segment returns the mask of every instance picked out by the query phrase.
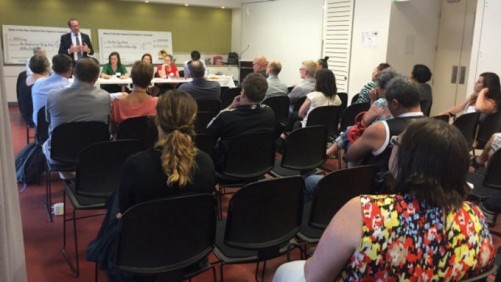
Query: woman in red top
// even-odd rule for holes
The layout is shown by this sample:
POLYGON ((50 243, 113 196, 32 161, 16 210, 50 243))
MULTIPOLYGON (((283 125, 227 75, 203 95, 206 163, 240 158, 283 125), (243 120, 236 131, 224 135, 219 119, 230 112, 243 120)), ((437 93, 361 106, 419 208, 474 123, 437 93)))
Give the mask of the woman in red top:
POLYGON ((158 66, 157 69, 155 77, 165 78, 171 77, 179 77, 179 74, 177 68, 173 62, 173 57, 164 50, 162 50, 158 53, 163 57, 164 62, 163 64, 158 66))

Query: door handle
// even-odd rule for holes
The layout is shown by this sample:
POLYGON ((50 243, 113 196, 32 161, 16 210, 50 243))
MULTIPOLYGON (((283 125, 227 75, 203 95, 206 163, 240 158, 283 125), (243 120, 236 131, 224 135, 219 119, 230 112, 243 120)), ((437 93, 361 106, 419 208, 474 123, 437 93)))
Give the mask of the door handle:
POLYGON ((456 84, 457 82, 458 66, 453 66, 452 69, 451 83, 456 84))
POLYGON ((459 80, 459 84, 464 84, 465 80, 465 76, 466 68, 465 66, 461 66, 460 69, 459 80))

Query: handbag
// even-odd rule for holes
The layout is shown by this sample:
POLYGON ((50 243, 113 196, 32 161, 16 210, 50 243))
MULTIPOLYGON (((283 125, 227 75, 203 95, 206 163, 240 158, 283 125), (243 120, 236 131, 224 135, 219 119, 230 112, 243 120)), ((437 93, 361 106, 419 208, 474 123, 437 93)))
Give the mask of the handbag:
POLYGON ((363 133, 365 131, 366 127, 364 120, 365 111, 363 111, 356 115, 355 119, 354 120, 355 122, 353 126, 348 129, 346 136, 349 143, 352 144, 357 140, 358 140, 363 133))

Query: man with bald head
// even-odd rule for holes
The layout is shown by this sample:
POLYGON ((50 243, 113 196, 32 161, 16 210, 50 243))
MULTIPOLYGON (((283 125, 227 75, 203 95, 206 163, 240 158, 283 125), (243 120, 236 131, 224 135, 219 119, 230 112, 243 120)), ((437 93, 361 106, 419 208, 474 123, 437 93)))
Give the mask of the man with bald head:
POLYGON ((268 62, 266 58, 262 55, 259 55, 255 57, 253 61, 253 72, 256 73, 263 75, 263 77, 266 77, 266 71, 268 64, 268 62))
POLYGON ((184 91, 188 93, 196 100, 220 100, 221 88, 218 82, 206 80, 204 76, 205 72, 205 67, 200 59, 195 61, 191 61, 188 65, 189 70, 193 79, 191 82, 182 84, 178 89, 184 91))

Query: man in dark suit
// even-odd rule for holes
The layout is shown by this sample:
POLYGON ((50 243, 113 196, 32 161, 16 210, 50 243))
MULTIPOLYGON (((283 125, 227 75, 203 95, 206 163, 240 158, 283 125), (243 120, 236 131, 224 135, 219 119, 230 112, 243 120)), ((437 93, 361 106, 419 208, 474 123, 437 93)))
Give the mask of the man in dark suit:
POLYGON ((80 25, 78 19, 72 18, 68 20, 68 25, 71 31, 70 33, 65 34, 61 36, 60 44, 58 53, 68 55, 75 61, 82 57, 86 57, 89 55, 93 55, 94 52, 90 38, 88 35, 80 32, 80 25))

